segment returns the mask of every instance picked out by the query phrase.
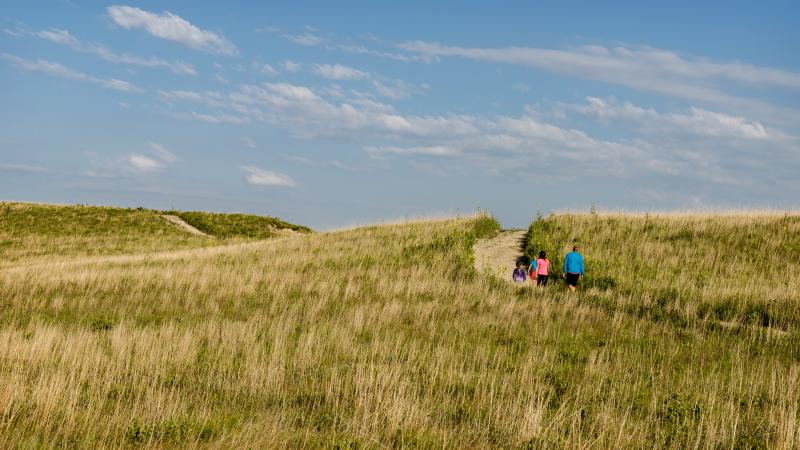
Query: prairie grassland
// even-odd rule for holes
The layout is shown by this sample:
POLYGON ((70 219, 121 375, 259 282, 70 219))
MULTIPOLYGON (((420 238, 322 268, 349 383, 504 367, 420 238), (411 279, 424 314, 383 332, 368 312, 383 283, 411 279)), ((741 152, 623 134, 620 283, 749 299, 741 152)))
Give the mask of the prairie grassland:
POLYGON ((7 202, 0 202, 0 263, 30 261, 40 258, 44 261, 51 262, 55 259, 69 260, 77 256, 121 254, 145 254, 175 249, 186 249, 229 244, 273 237, 279 229, 287 229, 308 233, 308 228, 287 223, 275 218, 241 214, 222 214, 169 211, 218 239, 192 235, 161 218, 158 211, 143 209, 85 206, 68 206, 7 202))
POLYGON ((622 310, 655 320, 668 320, 680 325, 690 322, 711 320, 724 325, 752 325, 784 330, 800 327, 800 214, 776 213, 739 213, 699 214, 679 213, 675 214, 560 214, 538 220, 530 226, 526 254, 531 257, 543 249, 551 256, 554 266, 560 273, 563 255, 570 250, 574 241, 582 244, 587 268, 586 286, 595 288, 580 301, 613 310, 622 310))
MULTIPOLYGON (((176 253, 160 258, 111 260, 96 259, 75 265, 56 264, 47 268, 21 264, 0 269, 0 447, 52 447, 187 446, 229 448, 324 446, 344 448, 421 447, 582 447, 599 448, 644 447, 700 448, 768 446, 789 449, 800 445, 800 335, 791 321, 779 335, 764 327, 711 327, 707 321, 663 321, 586 301, 589 297, 608 295, 593 288, 577 295, 517 286, 470 271, 474 239, 496 232, 498 225, 490 216, 468 218, 379 226, 236 246, 176 253)), ((595 265, 588 236, 581 236, 595 265)))

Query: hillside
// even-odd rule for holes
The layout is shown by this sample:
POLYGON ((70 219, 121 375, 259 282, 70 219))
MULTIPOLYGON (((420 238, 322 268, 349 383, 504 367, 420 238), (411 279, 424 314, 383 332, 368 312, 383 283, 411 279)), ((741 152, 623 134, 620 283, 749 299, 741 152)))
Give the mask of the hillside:
MULTIPOLYGON (((731 243, 752 239, 773 250, 794 245, 797 217, 694 218, 689 226, 656 223, 645 235, 631 237, 641 218, 556 215, 533 224, 532 247, 538 238, 552 247, 553 258, 576 237, 584 244, 594 287, 571 296, 557 285, 545 290, 519 286, 473 271, 473 244, 500 229, 490 216, 387 225, 206 248, 161 252, 146 258, 97 257, 68 264, 0 266, 0 447, 194 446, 222 448, 271 447, 575 448, 685 447, 797 447, 800 443, 799 337, 797 324, 789 319, 749 322, 738 311, 729 319, 749 326, 719 327, 717 318, 699 314, 680 320, 640 312, 633 305, 649 305, 673 281, 664 281, 658 267, 674 267, 664 256, 681 250, 662 246, 662 238, 688 229, 721 235, 691 235, 707 273, 701 288, 694 274, 672 273, 678 298, 700 304, 734 288, 734 279, 716 275, 710 255, 725 263, 740 256, 728 253, 731 243), (646 268, 656 271, 644 284, 637 281, 646 268), (786 235, 774 235, 780 220, 786 220, 786 235)), ((746 279, 748 292, 768 298, 797 286, 797 267, 782 271, 784 285, 773 288, 770 270, 746 279)))
POLYGON ((223 214, 173 211, 163 212, 148 209, 87 206, 80 205, 68 206, 5 202, 0 202, 0 261, 10 262, 39 257, 63 257, 139 253, 202 247, 255 239, 265 239, 281 235, 283 231, 310 232, 308 228, 287 223, 276 218, 242 214, 223 214), (216 239, 193 235, 161 218, 163 214, 175 215, 216 239))
POLYGON ((733 214, 709 215, 686 214, 638 215, 609 214, 593 215, 560 214, 538 220, 531 225, 527 235, 526 256, 535 257, 541 249, 547 252, 555 269, 561 271, 562 256, 571 249, 573 242, 581 243, 587 271, 584 286, 593 289, 581 298, 581 302, 615 311, 624 311, 655 320, 666 320, 680 326, 701 321, 726 324, 745 324, 786 329, 800 327, 800 214, 733 214))

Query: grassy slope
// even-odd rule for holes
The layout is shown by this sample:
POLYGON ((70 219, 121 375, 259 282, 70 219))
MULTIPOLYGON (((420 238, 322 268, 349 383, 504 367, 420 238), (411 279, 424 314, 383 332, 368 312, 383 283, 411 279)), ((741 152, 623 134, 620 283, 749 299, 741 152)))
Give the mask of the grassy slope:
POLYGON ((0 261, 11 262, 40 257, 142 253, 178 249, 195 248, 247 239, 271 237, 276 229, 286 228, 301 231, 309 231, 304 227, 296 226, 270 217, 236 214, 232 215, 194 212, 190 213, 176 212, 181 216, 186 216, 202 230, 223 240, 211 240, 205 237, 192 235, 160 218, 156 210, 85 206, 63 206, 0 202, 0 261))
POLYGON ((274 236, 276 230, 285 229, 306 233, 311 231, 309 228, 288 223, 273 217, 244 214, 225 214, 202 212, 192 212, 170 211, 169 214, 174 214, 204 233, 223 238, 234 237, 246 237, 260 239, 264 239, 274 236))
POLYGON ((800 327, 800 215, 763 214, 699 215, 556 215, 533 223, 528 233, 527 256, 535 256, 542 248, 551 256, 553 269, 560 274, 563 254, 570 250, 573 241, 581 242, 587 262, 586 287, 595 287, 582 301, 614 310, 620 310, 657 320, 670 320, 679 325, 708 319, 786 329, 800 327))
POLYGON ((412 223, 305 236, 217 253, 199 251, 196 257, 34 269, 0 270, 0 298, 8 315, 0 327, 0 447, 69 444, 85 447, 100 445, 207 445, 227 448, 304 446, 543 447, 749 447, 758 444, 789 448, 800 444, 798 413, 800 409, 800 337, 795 327, 779 337, 760 328, 727 330, 697 322, 678 325, 585 302, 594 292, 576 295, 519 287, 470 272, 471 244, 477 236, 494 231, 497 223, 485 218, 412 223))

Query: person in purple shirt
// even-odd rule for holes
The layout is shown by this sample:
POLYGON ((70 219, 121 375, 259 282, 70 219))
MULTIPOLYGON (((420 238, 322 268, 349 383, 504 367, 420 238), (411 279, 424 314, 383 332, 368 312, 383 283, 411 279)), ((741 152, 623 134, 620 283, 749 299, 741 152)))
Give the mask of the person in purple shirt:
POLYGON ((516 263, 516 267, 513 272, 512 275, 514 282, 521 283, 525 282, 526 278, 527 278, 526 271, 525 269, 521 267, 521 262, 517 261, 516 263))
POLYGON ((566 281, 568 288, 573 292, 576 290, 579 279, 584 276, 584 258, 579 252, 579 246, 575 244, 572 252, 568 253, 565 257, 563 268, 563 275, 566 281))

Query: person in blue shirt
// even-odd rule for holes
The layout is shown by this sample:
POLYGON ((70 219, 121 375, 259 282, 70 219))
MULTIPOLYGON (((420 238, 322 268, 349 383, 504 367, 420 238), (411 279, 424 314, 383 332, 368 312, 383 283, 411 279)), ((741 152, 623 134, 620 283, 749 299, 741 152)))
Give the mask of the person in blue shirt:
POLYGON ((579 279, 584 276, 584 258, 579 252, 579 247, 577 244, 573 246, 573 251, 567 254, 565 257, 563 269, 563 275, 566 280, 566 283, 569 289, 573 292, 576 290, 579 279))

